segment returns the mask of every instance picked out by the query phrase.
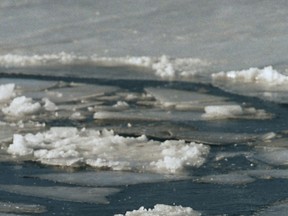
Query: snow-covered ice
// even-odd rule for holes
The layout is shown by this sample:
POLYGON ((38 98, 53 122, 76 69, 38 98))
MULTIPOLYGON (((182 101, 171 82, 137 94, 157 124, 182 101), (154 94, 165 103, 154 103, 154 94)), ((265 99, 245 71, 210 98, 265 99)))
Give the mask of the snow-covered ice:
POLYGON ((30 98, 26 98, 25 96, 20 96, 22 97, 17 97, 13 99, 9 106, 7 107, 2 108, 2 112, 6 115, 16 117, 22 117, 22 116, 34 114, 40 111, 41 107, 41 104, 38 102, 32 102, 34 101, 30 98))
POLYGON ((30 156, 32 160, 36 160, 42 163, 47 164, 63 166, 77 166, 85 164, 95 167, 102 168, 108 168, 114 170, 131 170, 135 169, 141 171, 149 171, 169 173, 175 173, 183 170, 185 166, 198 167, 204 163, 206 157, 209 152, 209 147, 201 144, 192 143, 186 143, 180 140, 168 140, 164 142, 149 140, 144 136, 136 137, 137 138, 119 136, 112 131, 104 130, 100 131, 92 130, 77 130, 76 128, 60 127, 56 127, 42 133, 21 135, 19 134, 14 134, 13 143, 8 147, 7 151, 11 154, 21 156, 30 156))
POLYGON ((117 214, 114 216, 165 216, 201 216, 201 213, 192 209, 193 208, 188 207, 176 206, 172 206, 161 204, 157 204, 151 209, 147 209, 142 206, 137 210, 129 211, 125 213, 125 215, 121 214, 117 214))

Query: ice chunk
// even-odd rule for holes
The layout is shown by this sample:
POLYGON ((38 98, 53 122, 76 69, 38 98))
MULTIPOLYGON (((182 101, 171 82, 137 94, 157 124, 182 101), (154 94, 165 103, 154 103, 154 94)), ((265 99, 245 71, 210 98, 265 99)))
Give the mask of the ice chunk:
POLYGON ((226 105, 216 106, 210 105, 212 106, 207 106, 204 108, 205 112, 206 113, 202 116, 205 118, 224 118, 229 117, 238 116, 243 114, 243 110, 241 106, 239 105, 226 105))
POLYGON ((15 85, 16 84, 11 83, 10 84, 6 84, 0 85, 0 102, 4 102, 8 100, 14 96, 15 92, 14 93, 15 85))
POLYGON ((45 91, 46 92, 29 92, 24 94, 27 96, 36 99, 48 98, 51 101, 55 103, 62 103, 82 100, 103 95, 109 93, 115 92, 115 91, 119 90, 119 88, 111 86, 91 85, 73 84, 75 85, 73 85, 69 87, 57 88, 45 91))
POLYGON ((58 83, 54 81, 43 80, 31 79, 22 78, 18 78, 12 77, 14 78, 4 78, 0 79, 0 84, 14 83, 16 92, 20 92, 19 91, 22 93, 27 92, 36 92, 41 91, 57 86, 58 83))
POLYGON ((254 142, 259 139, 263 140, 262 139, 262 135, 258 135, 251 133, 252 134, 246 133, 233 133, 218 131, 220 132, 206 131, 200 131, 192 127, 180 126, 176 124, 171 124, 167 123, 163 124, 159 123, 160 124, 153 122, 147 126, 147 124, 145 121, 145 125, 133 125, 133 127, 120 127, 112 126, 111 128, 118 133, 123 134, 137 136, 144 134, 149 137, 160 139, 173 139, 184 140, 188 142, 195 142, 207 144, 212 145, 222 145, 233 144, 237 143, 238 144, 250 142, 254 142))
POLYGON ((45 110, 50 111, 56 111, 58 109, 56 105, 47 98, 43 98, 42 100, 44 103, 43 107, 44 107, 45 110))
POLYGON ((59 182, 68 184, 72 184, 84 186, 92 186, 94 187, 113 186, 130 185, 144 183, 152 183, 166 181, 172 181, 189 179, 189 177, 185 175, 165 175, 154 173, 136 173, 130 172, 108 171, 96 171, 94 172, 88 172, 66 173, 55 173, 38 175, 34 175, 31 177, 36 177, 41 179, 50 180, 55 182, 59 182))
POLYGON ((183 170, 185 166, 200 166, 204 163, 206 155, 209 153, 209 147, 191 142, 192 143, 186 143, 182 141, 169 140, 162 143, 158 141, 148 140, 145 136, 135 137, 125 137, 117 135, 112 131, 105 130, 99 131, 93 130, 79 131, 75 128, 63 128, 52 128, 48 131, 42 133, 21 135, 14 135, 13 143, 9 146, 7 151, 11 154, 22 156, 30 155, 43 163, 63 166, 78 165, 86 164, 95 167, 104 168, 108 168, 116 170, 129 170, 133 169, 140 170, 152 170, 158 172, 164 172, 173 173, 183 170), (170 161, 177 162, 177 167, 170 161))
POLYGON ((0 215, 2 215, 1 212, 4 213, 19 213, 21 214, 28 213, 32 214, 37 213, 43 213, 47 211, 45 207, 40 205, 32 204, 17 203, 7 202, 0 202, 0 215))
POLYGON ((255 181, 255 179, 249 176, 244 174, 234 173, 228 173, 230 174, 227 174, 211 175, 198 178, 196 181, 201 182, 219 184, 228 184, 235 185, 251 183, 251 182, 255 181))
POLYGON ((79 187, 73 187, 51 186, 44 187, 38 186, 33 186, 11 185, 0 185, 0 190, 23 195, 26 196, 32 196, 44 198, 48 199, 52 199, 65 201, 78 202, 94 203, 101 204, 107 204, 109 203, 106 197, 115 193, 119 192, 121 190, 114 188, 101 188, 79 187))
POLYGON ((31 98, 27 98, 24 96, 20 96, 22 97, 17 97, 13 99, 13 100, 8 107, 2 108, 2 112, 6 115, 12 116, 19 117, 36 113, 41 109, 41 107, 40 103, 36 102, 34 104, 31 98))
POLYGON ((288 165, 288 149, 284 147, 269 147, 268 146, 261 148, 261 147, 257 149, 257 151, 254 155, 253 157, 256 159, 272 165, 288 165))
POLYGON ((172 206, 161 204, 156 204, 153 209, 145 209, 144 207, 140 207, 138 210, 128 211, 125 215, 121 214, 117 214, 114 216, 165 216, 199 216, 202 214, 201 213, 196 211, 189 207, 176 206, 172 206))
POLYGON ((259 170, 250 170, 244 171, 242 172, 250 176, 262 179, 268 179, 275 178, 288 179, 288 171, 284 169, 265 169, 267 170, 261 169, 257 169, 259 170))
POLYGON ((255 96, 264 99, 282 103, 287 103, 288 101, 287 95, 288 85, 288 78, 286 75, 279 73, 270 66, 263 69, 251 68, 247 70, 237 71, 221 72, 212 74, 213 84, 225 90, 235 93, 248 96, 255 96))
POLYGON ((275 203, 270 206, 263 209, 255 213, 253 216, 286 216, 288 211, 288 201, 286 200, 284 201, 275 203))
POLYGON ((121 112, 105 111, 98 111, 94 113, 93 117, 94 119, 107 120, 120 120, 139 121, 193 121, 202 120, 201 113, 197 112, 189 111, 186 112, 174 111, 156 110, 152 109, 143 109, 143 111, 129 110, 125 110, 121 112))
POLYGON ((167 107, 173 107, 180 110, 185 109, 202 109, 206 106, 210 104, 221 104, 226 103, 227 98, 218 96, 215 96, 203 93, 195 92, 180 90, 164 88, 146 88, 145 91, 153 96, 162 106, 167 107))
POLYGON ((231 71, 224 73, 225 72, 216 73, 212 74, 212 78, 215 80, 231 80, 235 82, 246 83, 262 83, 270 85, 281 85, 285 83, 288 83, 288 77, 280 73, 272 68, 272 66, 269 66, 262 69, 255 68, 251 68, 247 70, 237 71, 231 71))
POLYGON ((219 119, 234 118, 255 119, 269 119, 273 117, 273 115, 269 113, 267 113, 263 110, 262 109, 258 110, 254 108, 243 108, 242 106, 238 105, 209 105, 211 106, 207 106, 203 109, 205 110, 205 114, 202 115, 203 118, 208 120, 211 119, 219 119))

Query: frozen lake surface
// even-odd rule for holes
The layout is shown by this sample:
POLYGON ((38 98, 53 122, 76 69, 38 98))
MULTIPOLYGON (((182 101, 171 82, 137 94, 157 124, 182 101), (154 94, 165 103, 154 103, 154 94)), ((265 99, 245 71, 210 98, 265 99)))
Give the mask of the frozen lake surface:
POLYGON ((288 142, 287 109, 288 99, 287 18, 288 6, 286 1, 246 1, 222 0, 214 2, 187 0, 174 1, 166 0, 107 1, 77 0, 48 2, 43 0, 1 0, 0 5, 0 138, 0 215, 131 215, 152 216, 239 215, 286 215, 288 195, 288 142))

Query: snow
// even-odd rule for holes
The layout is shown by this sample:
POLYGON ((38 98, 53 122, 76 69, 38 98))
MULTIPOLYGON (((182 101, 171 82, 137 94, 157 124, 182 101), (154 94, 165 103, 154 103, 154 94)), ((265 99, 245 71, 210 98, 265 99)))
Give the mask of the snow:
POLYGON ((21 96, 13 99, 9 106, 7 107, 2 108, 2 112, 6 115, 10 116, 19 117, 27 115, 29 115, 37 113, 41 108, 41 106, 39 102, 32 102, 34 101, 30 98, 26 98, 25 96, 21 96))
POLYGON ((13 97, 15 93, 14 90, 15 88, 15 84, 12 83, 8 84, 0 85, 0 103, 4 102, 8 100, 13 97))
POLYGON ((199 216, 202 214, 201 213, 196 211, 189 207, 176 206, 172 206, 161 204, 157 204, 151 209, 147 209, 143 207, 141 207, 137 210, 129 211, 125 213, 125 215, 121 214, 117 214, 114 216, 199 216))
POLYGON ((104 168, 108 168, 114 170, 131 170, 135 169, 141 171, 152 171, 162 173, 176 173, 182 171, 186 166, 197 167, 201 166, 205 161, 206 156, 209 152, 209 147, 191 142, 186 144, 184 141, 168 140, 164 142, 149 140, 144 136, 136 137, 137 138, 119 136, 112 131, 104 130, 100 131, 92 130, 79 130, 75 128, 61 127, 55 127, 43 133, 21 135, 19 134, 14 134, 13 142, 8 148, 8 153, 18 156, 28 156, 45 164, 64 166, 77 166, 85 164, 93 167, 104 168))

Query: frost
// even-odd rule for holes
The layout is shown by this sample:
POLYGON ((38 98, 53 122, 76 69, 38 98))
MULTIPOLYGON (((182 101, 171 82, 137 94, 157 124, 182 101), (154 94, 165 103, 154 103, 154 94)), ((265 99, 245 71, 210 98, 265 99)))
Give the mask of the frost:
POLYGON ((114 215, 116 216, 199 216, 202 214, 201 213, 196 211, 189 207, 176 206, 172 206, 161 204, 156 204, 153 209, 145 209, 144 207, 140 207, 138 210, 128 211, 125 215, 119 214, 114 215))

